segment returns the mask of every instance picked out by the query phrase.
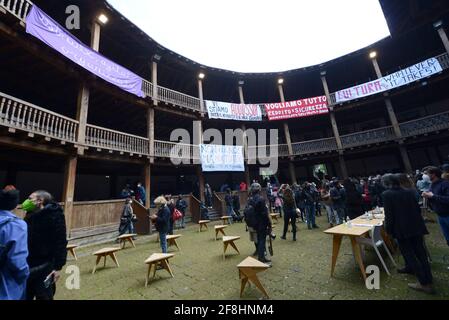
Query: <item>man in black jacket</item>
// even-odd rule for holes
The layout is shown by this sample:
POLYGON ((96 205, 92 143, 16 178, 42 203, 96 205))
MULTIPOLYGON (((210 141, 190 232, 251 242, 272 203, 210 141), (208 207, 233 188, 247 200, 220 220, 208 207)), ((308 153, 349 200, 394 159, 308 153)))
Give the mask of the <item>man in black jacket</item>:
POLYGON ((28 226, 28 243, 29 255, 27 260, 30 267, 30 276, 27 283, 27 300, 53 300, 56 289, 56 283, 60 277, 60 272, 66 263, 67 251, 66 249, 67 241, 65 217, 62 209, 58 204, 54 202, 52 197, 47 191, 36 191, 30 195, 28 199, 23 203, 22 208, 27 212, 25 220, 28 226))
MULTIPOLYGON (((406 263, 407 273, 414 273, 417 277, 419 282, 414 284, 409 284, 410 288, 428 293, 434 293, 433 284, 433 279, 427 253, 424 244, 424 237, 428 232, 421 214, 420 208, 413 191, 401 188, 399 179, 394 175, 387 175, 383 177, 382 182, 388 190, 383 193, 382 196, 385 212, 385 228, 388 234, 398 241, 399 247, 406 263)), ((401 270, 402 274, 406 270, 401 270)))
POLYGON ((257 234, 257 250, 258 260, 264 263, 271 263, 271 261, 265 258, 266 247, 266 243, 267 235, 270 234, 271 228, 271 223, 268 210, 265 199, 261 195, 261 185, 255 182, 251 187, 251 197, 248 202, 252 206, 254 207, 255 215, 257 218, 257 223, 254 229, 256 230, 257 234))

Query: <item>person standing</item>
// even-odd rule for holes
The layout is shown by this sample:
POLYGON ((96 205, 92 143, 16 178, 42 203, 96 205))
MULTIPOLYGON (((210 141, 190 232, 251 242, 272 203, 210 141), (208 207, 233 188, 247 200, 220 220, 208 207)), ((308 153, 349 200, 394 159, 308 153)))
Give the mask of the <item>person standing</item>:
POLYGON ((175 201, 172 196, 173 195, 167 195, 166 198, 167 202, 167 206, 170 212, 169 219, 169 228, 168 233, 169 235, 173 235, 174 225, 175 221, 173 219, 173 215, 176 205, 175 201))
POLYGON ((354 183, 350 179, 346 179, 343 184, 346 195, 345 200, 346 212, 348 217, 352 220, 364 214, 363 207, 363 200, 362 195, 358 192, 354 183))
POLYGON ((444 236, 448 245, 449 245, 449 181, 441 179, 442 173, 440 169, 436 167, 429 167, 424 170, 425 174, 429 175, 432 184, 429 192, 425 192, 421 195, 426 199, 428 199, 431 208, 438 216, 439 223, 444 236))
POLYGON ((323 205, 325 206, 328 218, 328 221, 331 227, 335 226, 337 224, 336 221, 338 220, 337 213, 334 211, 333 206, 332 200, 330 196, 330 188, 329 184, 325 184, 321 191, 321 197, 323 205))
MULTIPOLYGON (((233 212, 233 202, 232 193, 230 189, 228 188, 226 191, 225 199, 226 211, 226 215, 230 217, 233 217, 234 213, 233 212)), ((231 218, 231 222, 232 224, 232 220, 231 218)))
POLYGON ((315 208, 315 199, 313 191, 310 183, 306 182, 303 188, 302 196, 304 201, 306 214, 308 229, 310 230, 319 228, 316 223, 315 208))
POLYGON ((29 267, 27 261, 28 252, 27 241, 27 224, 12 213, 11 211, 15 209, 19 202, 19 193, 13 186, 7 186, 4 190, 0 190, 0 300, 24 300, 26 297, 26 285, 29 274, 29 267))
POLYGON ((133 211, 132 204, 132 200, 131 198, 127 198, 125 202, 125 206, 124 206, 120 220, 119 231, 119 236, 126 234, 134 234, 134 227, 133 222, 135 218, 133 211))
POLYGON ((50 193, 41 190, 32 193, 22 205, 22 209, 26 212, 25 221, 28 227, 28 249, 29 251, 28 262, 30 269, 30 274, 27 284, 27 300, 53 300, 56 290, 56 283, 60 277, 60 272, 66 263, 67 253, 67 239, 65 217, 62 209, 53 199, 50 193))
POLYGON ((185 229, 185 217, 188 206, 187 202, 183 199, 182 195, 179 195, 176 204, 176 209, 182 213, 182 218, 180 223, 182 229, 185 229))
POLYGON ((330 194, 332 201, 333 205, 333 209, 337 212, 337 216, 338 218, 336 223, 339 224, 343 223, 345 219, 345 209, 344 205, 345 201, 345 194, 344 190, 338 181, 334 181, 331 185, 330 194))
POLYGON ((421 214, 421 210, 414 194, 412 191, 401 188, 399 179, 397 175, 387 175, 382 178, 383 184, 389 189, 382 194, 385 213, 385 230, 393 238, 397 240, 401 252, 406 263, 406 268, 397 271, 401 273, 412 273, 416 275, 419 282, 407 285, 412 289, 425 292, 430 294, 434 293, 433 284, 433 279, 427 253, 424 244, 424 237, 428 232, 421 214))
POLYGON ((283 205, 284 217, 284 224, 283 235, 280 239, 286 240, 286 236, 289 224, 291 224, 292 227, 293 241, 296 241, 296 236, 297 230, 296 226, 297 210, 296 202, 294 197, 294 193, 290 187, 287 187, 284 192, 284 201, 283 205))
POLYGON ((237 191, 235 192, 234 192, 232 197, 233 205, 233 220, 237 222, 242 222, 242 218, 243 219, 240 212, 241 206, 240 201, 240 197, 237 191))
POLYGON ((170 219, 170 210, 167 205, 167 200, 162 195, 154 200, 154 204, 159 208, 157 214, 154 214, 150 217, 154 224, 155 222, 156 230, 158 231, 162 253, 167 253, 167 235, 169 231, 170 219))
POLYGON ((137 185, 136 200, 141 204, 144 206, 146 205, 146 191, 141 182, 140 181, 137 185))
POLYGON ((206 205, 208 208, 212 208, 212 203, 213 195, 212 190, 209 184, 205 184, 205 195, 206 205))
POLYGON ((247 185, 243 180, 240 184, 240 191, 247 191, 247 185))

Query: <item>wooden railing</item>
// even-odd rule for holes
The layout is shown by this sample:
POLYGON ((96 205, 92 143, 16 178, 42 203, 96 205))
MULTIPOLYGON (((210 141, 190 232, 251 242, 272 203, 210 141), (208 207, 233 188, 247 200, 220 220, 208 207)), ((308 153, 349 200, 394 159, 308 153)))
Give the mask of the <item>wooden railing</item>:
POLYGON ((288 145, 286 144, 283 144, 279 145, 272 145, 252 146, 248 146, 248 150, 247 155, 248 160, 264 159, 268 159, 274 157, 288 157, 289 155, 288 145))
POLYGON ((78 122, 69 118, 32 104, 0 92, 0 125, 32 133, 54 138, 65 141, 75 142, 76 138, 76 134, 78 127, 78 122))
POLYGON ((154 87, 152 83, 144 79, 142 79, 142 89, 144 93, 147 97, 151 97, 151 99, 154 95, 153 93, 154 87))
POLYGON ((400 127, 403 137, 410 137, 425 134, 432 132, 449 129, 449 112, 445 112, 429 116, 419 119, 406 122, 400 124, 400 127))
POLYGON ((346 135, 341 136, 341 141, 344 148, 351 148, 364 145, 373 144, 395 140, 396 136, 394 130, 392 126, 381 128, 362 132, 346 135))
POLYGON ((175 105, 183 107, 189 109, 197 111, 201 111, 200 99, 178 92, 158 85, 157 95, 157 99, 166 103, 175 105))
POLYGON ((191 199, 189 206, 191 214, 191 219, 193 223, 198 223, 201 219, 200 205, 201 201, 194 196, 192 194, 191 199))
POLYGON ((226 204, 224 200, 226 195, 226 193, 221 193, 213 192, 213 207, 220 215, 221 216, 226 216, 226 204))
POLYGON ((154 147, 154 156, 157 157, 175 159, 199 159, 198 150, 198 146, 173 142, 162 141, 156 140, 154 147))
POLYGON ((129 134, 108 129, 91 125, 87 125, 86 130, 86 144, 90 146, 134 154, 149 155, 149 139, 129 134))
POLYGON ((292 144, 293 154, 296 155, 301 155, 317 153, 324 152, 333 151, 338 149, 337 144, 335 138, 324 138, 326 139, 321 139, 310 141, 301 142, 292 144))
POLYGON ((0 0, 0 6, 23 22, 25 23, 26 17, 30 8, 34 5, 33 4, 32 2, 28 0, 0 0))

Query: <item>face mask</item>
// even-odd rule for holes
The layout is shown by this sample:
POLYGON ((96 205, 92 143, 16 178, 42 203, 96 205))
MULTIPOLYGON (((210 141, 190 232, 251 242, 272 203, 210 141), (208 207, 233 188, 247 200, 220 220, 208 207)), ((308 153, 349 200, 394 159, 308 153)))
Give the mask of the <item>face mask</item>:
POLYGON ((28 199, 24 201, 22 205, 22 209, 27 212, 31 212, 36 210, 37 208, 36 204, 29 199, 28 199))

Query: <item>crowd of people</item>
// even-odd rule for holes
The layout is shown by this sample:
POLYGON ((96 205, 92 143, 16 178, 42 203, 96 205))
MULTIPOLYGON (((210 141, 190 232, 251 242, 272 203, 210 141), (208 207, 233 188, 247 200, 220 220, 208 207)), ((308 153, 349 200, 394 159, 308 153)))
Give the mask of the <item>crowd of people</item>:
MULTIPOLYGON (((432 273, 424 238, 429 233, 425 223, 426 213, 430 211, 436 213, 443 234, 449 247, 449 165, 439 167, 427 167, 413 176, 405 174, 390 174, 361 178, 352 178, 341 181, 336 178, 323 177, 319 182, 307 182, 290 185, 267 182, 265 192, 259 183, 255 182, 250 186, 247 203, 242 211, 239 195, 228 188, 224 199, 227 215, 232 216, 234 221, 245 220, 250 239, 255 245, 254 255, 260 261, 271 265, 266 246, 267 239, 274 239, 270 212, 277 212, 285 220, 281 239, 286 240, 289 227, 291 227, 292 240, 296 242, 298 229, 296 223, 298 219, 306 224, 309 230, 318 229, 316 218, 325 210, 330 227, 352 220, 377 207, 383 207, 385 214, 385 230, 397 245, 404 259, 405 265, 398 273, 414 274, 419 279, 417 283, 409 284, 410 288, 428 293, 434 293, 432 273)), ((47 191, 35 191, 20 206, 26 213, 24 221, 11 212, 19 206, 19 192, 12 186, 7 186, 0 194, 0 299, 34 299, 49 300, 53 299, 60 273, 66 262, 67 251, 66 228, 63 210, 47 191)), ((167 235, 172 235, 176 223, 179 228, 185 228, 185 218, 188 205, 181 195, 174 197, 168 195, 157 197, 154 201, 158 212, 150 216, 158 231, 162 253, 167 253, 167 235)), ((137 220, 132 208, 132 201, 137 198, 128 185, 121 194, 126 198, 118 233, 135 233, 134 224, 137 220)), ((201 203, 201 219, 208 219, 207 212, 211 201, 206 199, 206 203, 201 203)), ((145 199, 144 193, 138 184, 139 200, 145 199)))

